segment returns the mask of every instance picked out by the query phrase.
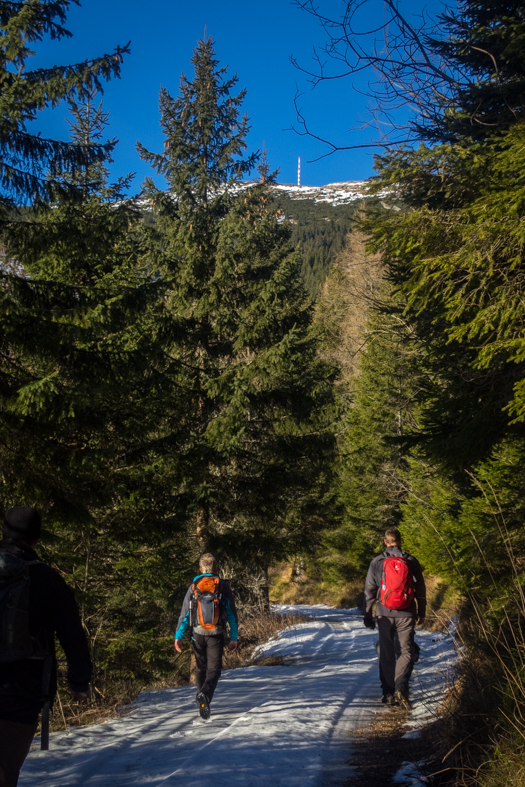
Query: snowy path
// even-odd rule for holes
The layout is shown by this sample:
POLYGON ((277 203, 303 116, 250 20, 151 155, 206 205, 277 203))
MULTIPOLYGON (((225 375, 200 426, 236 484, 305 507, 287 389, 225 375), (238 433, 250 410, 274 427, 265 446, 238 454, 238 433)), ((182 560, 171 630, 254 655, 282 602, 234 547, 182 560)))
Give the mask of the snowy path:
MULTIPOLYGON (((326 787, 348 777, 349 744, 347 732, 367 726, 374 714, 384 710, 377 700, 380 695, 375 644, 378 635, 364 628, 358 610, 337 610, 320 606, 288 608, 292 611, 314 615, 312 621, 287 629, 263 648, 266 655, 282 655, 291 663, 287 666, 251 667, 224 672, 213 700, 211 720, 204 722, 196 714, 194 687, 179 688, 140 694, 130 714, 107 723, 51 735, 50 752, 40 752, 35 744, 22 771, 18 787, 130 787, 134 785, 206 787, 211 783, 216 787, 326 787)), ((417 635, 423 654, 413 676, 412 691, 416 704, 410 720, 414 726, 423 722, 441 696, 446 671, 454 660, 454 647, 449 637, 424 633, 417 635)))

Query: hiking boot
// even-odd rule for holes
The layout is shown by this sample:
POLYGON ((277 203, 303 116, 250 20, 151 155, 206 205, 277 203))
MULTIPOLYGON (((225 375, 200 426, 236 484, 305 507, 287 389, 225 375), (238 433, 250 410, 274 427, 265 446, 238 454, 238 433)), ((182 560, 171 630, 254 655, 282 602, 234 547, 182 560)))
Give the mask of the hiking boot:
POLYGON ((384 694, 382 697, 382 703, 391 706, 395 705, 395 699, 393 695, 391 694, 384 694))
POLYGON ((201 692, 196 697, 196 703, 199 710, 200 717, 206 721, 210 716, 210 710, 209 703, 208 699, 205 694, 201 692))
POLYGON ((412 709, 412 704, 409 699, 407 691, 396 690, 394 697, 396 702, 397 701, 401 707, 407 710, 412 709))

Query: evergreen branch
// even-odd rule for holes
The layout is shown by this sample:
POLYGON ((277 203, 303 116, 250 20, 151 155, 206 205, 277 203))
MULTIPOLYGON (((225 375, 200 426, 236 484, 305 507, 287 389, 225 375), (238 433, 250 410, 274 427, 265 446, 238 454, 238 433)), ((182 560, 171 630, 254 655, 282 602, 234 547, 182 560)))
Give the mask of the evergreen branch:
MULTIPOLYGON (((124 54, 130 54, 130 42, 123 47, 117 46, 113 53, 67 66, 54 66, 48 69, 41 68, 26 72, 21 75, 5 72, 2 76, 4 85, 3 92, 9 94, 5 97, 12 101, 12 93, 21 100, 25 117, 32 118, 31 113, 49 106, 55 108, 63 100, 76 93, 81 97, 94 89, 103 93, 102 79, 108 81, 113 77, 119 77, 124 54)), ((0 106, 6 102, 1 99, 0 106)))

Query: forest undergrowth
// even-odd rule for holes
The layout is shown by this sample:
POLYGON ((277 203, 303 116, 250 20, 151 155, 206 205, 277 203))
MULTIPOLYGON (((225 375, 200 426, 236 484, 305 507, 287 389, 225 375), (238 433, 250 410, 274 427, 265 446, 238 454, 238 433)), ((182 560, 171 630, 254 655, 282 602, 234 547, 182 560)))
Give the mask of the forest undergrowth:
POLYGON ((449 784, 455 787, 521 787, 525 782, 525 607, 521 591, 509 598, 509 605, 506 611, 496 611, 492 618, 487 616, 472 597, 466 600, 460 615, 459 637, 464 644, 456 669, 456 678, 448 693, 435 728, 434 740, 441 764, 439 784, 449 784))
POLYGON ((364 579, 348 580, 343 579, 332 581, 324 579, 321 570, 313 561, 301 557, 296 560, 283 562, 272 568, 269 573, 270 581, 270 602, 280 604, 306 604, 310 605, 323 604, 340 608, 362 607, 364 596, 363 592, 364 584, 364 579))

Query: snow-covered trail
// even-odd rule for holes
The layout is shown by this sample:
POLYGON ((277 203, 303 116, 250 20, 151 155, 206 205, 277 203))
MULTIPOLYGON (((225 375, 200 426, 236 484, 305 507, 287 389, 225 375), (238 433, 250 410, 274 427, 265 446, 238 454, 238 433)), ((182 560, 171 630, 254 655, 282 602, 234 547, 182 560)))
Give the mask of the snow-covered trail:
MULTIPOLYGON (((133 785, 207 787, 211 780, 215 787, 326 787, 348 776, 349 746, 347 732, 366 726, 383 707, 377 702, 380 693, 375 645, 377 635, 363 627, 361 614, 356 610, 338 610, 321 606, 287 608, 292 611, 316 616, 310 621, 285 630, 262 648, 266 655, 283 655, 289 662, 289 666, 255 666, 223 672, 213 701, 211 719, 204 723, 197 715, 194 686, 140 694, 129 715, 106 723, 51 735, 50 752, 40 752, 36 741, 22 770, 19 787, 120 787, 133 785)), ((417 636, 422 649, 421 661, 414 672, 412 693, 416 703, 411 723, 421 723, 442 694, 446 669, 454 659, 454 646, 449 637, 424 633, 417 636)))

